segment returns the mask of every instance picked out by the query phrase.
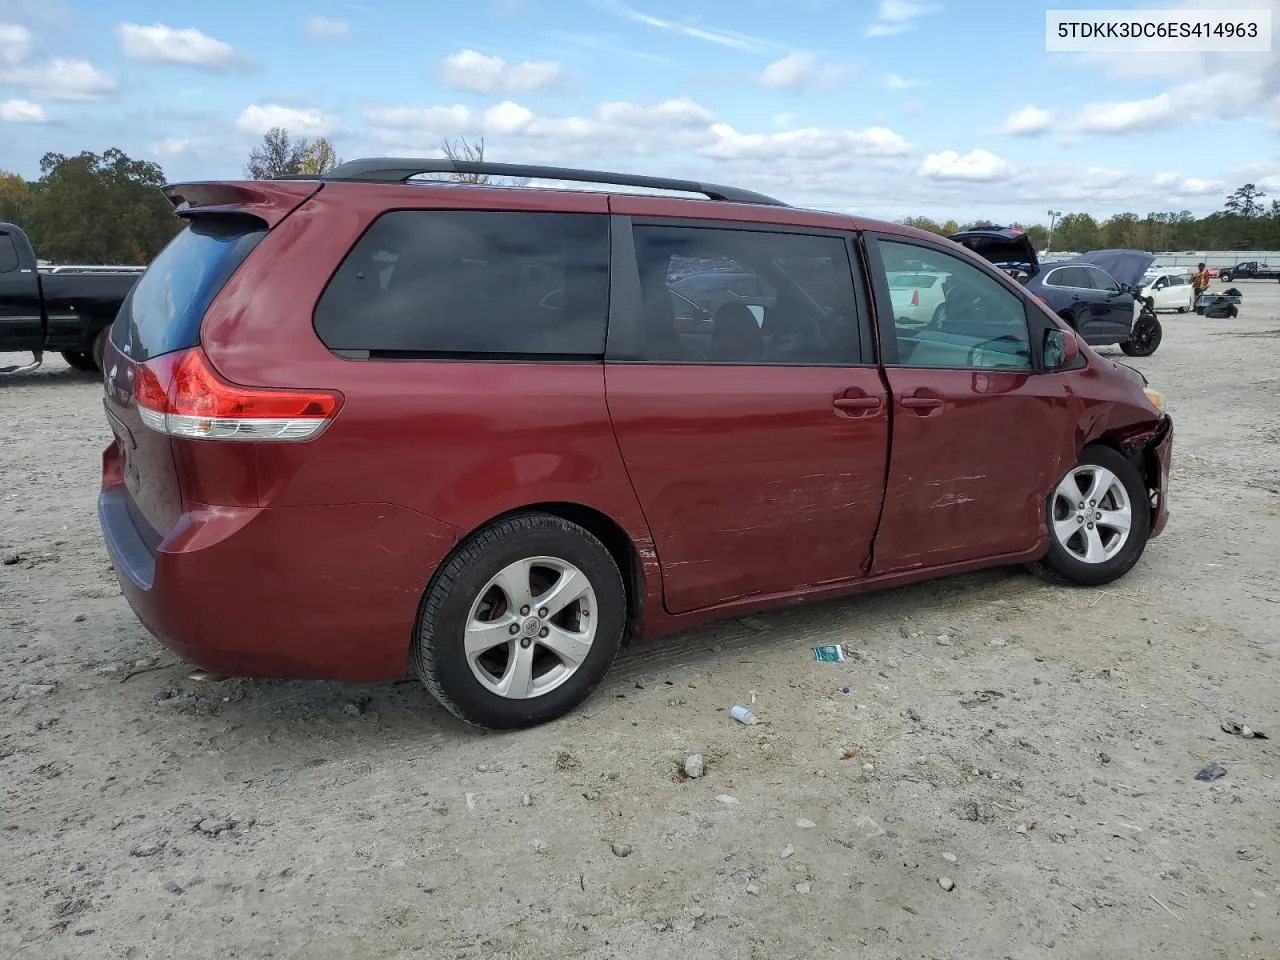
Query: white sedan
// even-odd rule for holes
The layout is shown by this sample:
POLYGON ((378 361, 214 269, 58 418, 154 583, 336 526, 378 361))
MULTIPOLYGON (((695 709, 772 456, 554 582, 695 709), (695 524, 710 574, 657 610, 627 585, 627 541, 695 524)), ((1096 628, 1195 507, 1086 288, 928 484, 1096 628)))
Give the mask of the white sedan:
POLYGON ((1193 305, 1193 292, 1189 276, 1184 272, 1177 270, 1151 271, 1144 277, 1141 292, 1142 297, 1153 299, 1155 310, 1176 310, 1182 314, 1191 310, 1193 305))
POLYGON ((890 272, 888 276, 892 306, 897 327, 912 328, 923 327, 936 322, 940 316, 940 310, 945 300, 944 281, 950 274, 928 271, 907 271, 903 272, 890 272))

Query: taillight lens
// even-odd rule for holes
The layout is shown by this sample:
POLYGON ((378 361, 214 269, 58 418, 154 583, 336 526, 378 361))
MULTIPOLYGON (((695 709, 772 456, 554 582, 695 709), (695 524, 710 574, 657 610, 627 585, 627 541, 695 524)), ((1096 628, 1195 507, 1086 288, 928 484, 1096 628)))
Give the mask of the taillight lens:
POLYGON ((339 411, 344 398, 336 391, 280 389, 239 386, 225 381, 214 370, 200 347, 152 359, 138 366, 135 376, 135 401, 143 424, 161 433, 189 439, 299 441, 317 436, 339 411))
POLYGON ((913 295, 911 300, 911 304, 914 308, 919 306, 919 293, 918 289, 913 291, 913 295))

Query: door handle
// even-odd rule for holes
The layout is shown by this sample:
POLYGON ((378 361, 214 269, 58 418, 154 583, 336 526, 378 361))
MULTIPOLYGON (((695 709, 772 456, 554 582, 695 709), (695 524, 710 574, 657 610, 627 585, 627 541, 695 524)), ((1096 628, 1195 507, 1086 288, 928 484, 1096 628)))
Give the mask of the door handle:
POLYGON ((929 390, 919 389, 912 395, 902 397, 899 402, 904 409, 915 412, 922 416, 928 416, 943 408, 945 401, 941 396, 929 390))
POLYGON ((881 408, 882 402, 879 397, 863 396, 861 397, 838 397, 833 400, 833 405, 838 409, 848 411, 865 411, 872 412, 881 408))

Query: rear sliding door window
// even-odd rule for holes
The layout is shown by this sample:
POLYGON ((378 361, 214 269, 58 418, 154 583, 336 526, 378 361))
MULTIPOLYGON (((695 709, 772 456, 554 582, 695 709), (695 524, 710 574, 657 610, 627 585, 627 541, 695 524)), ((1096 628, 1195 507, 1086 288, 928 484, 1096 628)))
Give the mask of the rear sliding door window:
POLYGON ((365 233, 339 267, 317 305, 314 320, 318 336, 333 351, 368 352, 370 356, 489 358, 602 358, 604 350, 608 296, 608 221, 605 215, 468 211, 397 211, 382 215, 365 233))
POLYGON ((240 215, 205 215, 196 218, 160 252, 127 296, 112 329, 112 340, 118 348, 137 362, 177 350, 196 346, 199 342, 201 323, 207 308, 229 278, 267 232, 266 224, 256 218, 240 215))

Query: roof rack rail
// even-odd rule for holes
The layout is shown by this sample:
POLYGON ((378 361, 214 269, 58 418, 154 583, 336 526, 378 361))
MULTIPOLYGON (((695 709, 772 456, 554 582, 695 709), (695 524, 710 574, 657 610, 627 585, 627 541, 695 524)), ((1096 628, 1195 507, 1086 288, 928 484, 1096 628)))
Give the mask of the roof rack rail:
POLYGON ((638 187, 701 194, 712 200, 775 206, 787 206, 782 201, 749 190, 695 181, 559 167, 478 161, 456 161, 447 159, 369 158, 344 162, 316 179, 327 181, 344 181, 386 183, 404 182, 416 176, 429 173, 486 175, 526 179, 555 180, 638 187))

